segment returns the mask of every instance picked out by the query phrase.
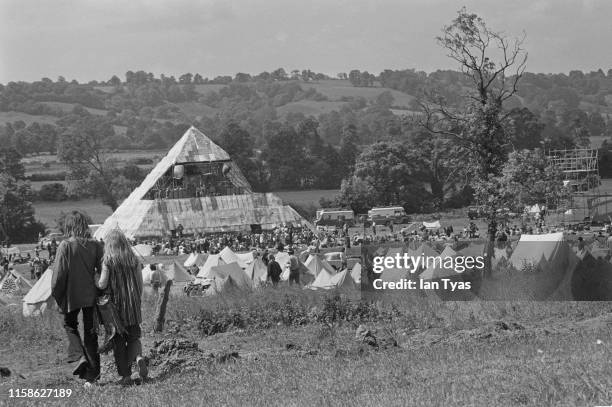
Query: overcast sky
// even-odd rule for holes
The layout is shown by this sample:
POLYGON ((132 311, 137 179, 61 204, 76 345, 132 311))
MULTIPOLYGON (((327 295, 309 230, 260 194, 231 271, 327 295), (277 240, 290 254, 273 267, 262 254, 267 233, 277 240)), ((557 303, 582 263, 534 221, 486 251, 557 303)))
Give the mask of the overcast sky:
POLYGON ((455 67, 433 40, 443 25, 449 23, 463 5, 483 17, 490 27, 514 35, 527 34, 526 47, 529 53, 528 72, 567 72, 572 69, 591 70, 612 68, 612 0, 300 0, 0 0, 0 83, 21 80, 31 81, 46 77, 56 79, 59 75, 80 81, 105 80, 116 74, 123 79, 127 70, 144 70, 156 74, 179 75, 186 72, 199 73, 206 77, 239 72, 257 73, 283 67, 287 70, 308 68, 333 75, 357 69, 378 73, 382 70, 411 68, 428 71, 455 67))

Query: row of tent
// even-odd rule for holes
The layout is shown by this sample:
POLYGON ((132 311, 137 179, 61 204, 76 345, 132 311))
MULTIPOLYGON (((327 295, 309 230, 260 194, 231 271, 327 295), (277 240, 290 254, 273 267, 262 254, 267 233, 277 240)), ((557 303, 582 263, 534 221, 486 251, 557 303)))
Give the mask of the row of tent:
MULTIPOLYGON (((534 266, 546 266, 545 262, 550 262, 554 259, 559 257, 559 252, 569 250, 569 246, 563 238, 563 232, 549 234, 533 235, 522 235, 513 250, 510 246, 503 248, 494 247, 492 263, 493 267, 503 261, 519 270, 527 264, 534 266)), ((485 255, 485 244, 473 244, 456 251, 449 245, 445 246, 443 250, 439 253, 430 246, 424 243, 416 249, 400 247, 380 247, 374 252, 374 256, 394 257, 398 254, 426 258, 430 257, 444 259, 460 256, 474 258, 485 255)), ((457 275, 454 269, 444 268, 441 261, 430 261, 428 267, 420 267, 416 272, 421 280, 433 280, 452 277, 457 275)), ((403 268, 386 268, 381 274, 380 278, 384 281, 398 281, 409 277, 409 270, 403 268)))
MULTIPOLYGON (((248 289, 257 287, 267 280, 267 268, 261 259, 255 257, 252 252, 242 253, 236 253, 227 247, 218 254, 200 254, 192 253, 182 265, 176 260, 167 265, 161 264, 157 265, 165 280, 171 280, 175 283, 189 283, 196 279, 209 279, 214 281, 214 292, 222 292, 231 287, 243 289, 248 289), (197 276, 190 274, 186 268, 198 267, 197 276)), ((326 261, 322 255, 310 255, 305 263, 300 263, 302 280, 307 283, 307 287, 313 289, 328 289, 352 286, 359 283, 361 275, 361 267, 358 263, 353 267, 351 272, 345 270, 338 272, 326 261)), ((54 304, 51 291, 53 272, 49 267, 23 298, 23 314, 27 316, 39 314, 54 304)), ((283 251, 275 254, 276 259, 284 270, 280 280, 287 281, 289 277, 289 255, 283 251)), ((153 272, 150 265, 145 265, 142 270, 144 286, 151 284, 153 272)), ((144 257, 146 252, 141 247, 135 246, 135 251, 141 249, 137 252, 144 257)))
MULTIPOLYGON (((499 287, 501 294, 513 293, 535 299, 574 300, 612 300, 612 264, 605 258, 600 257, 587 248, 572 247, 562 232, 536 235, 523 234, 510 253, 510 250, 496 248, 492 262, 494 267, 504 259, 506 265, 523 272, 516 274, 501 274, 497 277, 515 287, 499 287), (542 273, 533 273, 527 272, 536 269, 542 273), (530 283, 523 287, 518 281, 530 283), (524 290, 520 292, 510 291, 517 289, 524 290)), ((446 257, 463 256, 484 256, 484 245, 474 245, 455 252, 449 245, 439 254, 429 246, 423 245, 415 250, 396 248, 381 247, 372 255, 381 256, 393 256, 397 253, 407 253, 418 255, 446 257)), ((432 267, 421 270, 419 278, 426 280, 433 280, 450 277, 457 274, 454 270, 441 267, 432 267)), ((408 278, 408 272, 404 269, 385 269, 380 277, 384 281, 399 281, 403 278, 408 278)), ((493 270, 506 270, 504 267, 493 270)), ((497 284, 494 279, 491 284, 497 284)))
MULTIPOLYGON (((253 253, 235 253, 226 247, 218 254, 193 254, 185 261, 184 265, 189 267, 198 266, 197 278, 215 280, 215 290, 220 291, 225 289, 228 284, 241 288, 247 288, 256 287, 267 280, 267 267, 261 259, 253 257, 253 253)), ((358 264, 352 268, 350 275, 348 269, 337 271, 325 260, 324 255, 311 254, 304 263, 300 262, 300 281, 312 289, 325 289, 338 288, 360 282, 361 268, 358 264)), ((290 256, 285 252, 279 252, 273 255, 283 271, 280 278, 286 282, 289 278, 289 268, 290 256)))

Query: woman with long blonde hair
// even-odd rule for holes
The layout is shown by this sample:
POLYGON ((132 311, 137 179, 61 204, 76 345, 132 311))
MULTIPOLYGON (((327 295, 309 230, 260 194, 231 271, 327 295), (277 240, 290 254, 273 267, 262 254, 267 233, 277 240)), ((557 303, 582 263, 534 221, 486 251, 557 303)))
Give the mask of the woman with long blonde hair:
POLYGON ((122 377, 121 384, 131 384, 131 365, 135 360, 142 380, 146 378, 148 372, 145 360, 142 358, 141 333, 140 325, 142 321, 141 314, 141 301, 143 289, 143 282, 140 263, 124 234, 119 230, 111 230, 104 239, 104 255, 102 261, 102 270, 98 284, 98 287, 110 295, 110 299, 116 308, 122 323, 125 328, 125 333, 117 335, 113 338, 113 352, 118 373, 122 377))

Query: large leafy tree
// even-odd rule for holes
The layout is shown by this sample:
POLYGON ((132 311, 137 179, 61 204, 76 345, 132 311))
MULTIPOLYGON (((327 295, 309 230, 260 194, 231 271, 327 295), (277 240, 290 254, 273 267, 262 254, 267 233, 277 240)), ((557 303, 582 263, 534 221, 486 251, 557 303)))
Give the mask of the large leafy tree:
POLYGON ((450 25, 444 27, 437 41, 447 52, 449 57, 457 62, 463 74, 469 79, 470 87, 465 96, 465 102, 462 108, 450 107, 443 97, 430 95, 422 105, 424 115, 421 123, 423 127, 436 136, 453 140, 466 151, 470 158, 467 163, 471 168, 471 183, 475 190, 487 192, 477 195, 480 201, 488 204, 487 218, 488 222, 488 256, 486 256, 485 269, 490 273, 493 248, 498 222, 497 210, 501 202, 501 194, 492 186, 500 175, 508 154, 510 138, 506 130, 509 126, 509 116, 503 104, 515 95, 526 65, 527 55, 523 48, 523 38, 510 39, 502 33, 491 30, 479 16, 469 13, 464 7, 450 25))
POLYGON ((563 184, 563 173, 548 160, 544 152, 540 149, 532 150, 516 150, 508 154, 508 158, 498 175, 490 177, 487 182, 478 182, 475 194, 479 201, 498 208, 506 206, 519 211, 526 205, 545 203, 554 206, 568 198, 568 191, 563 184))
POLYGON ((430 209, 439 210, 457 201, 457 197, 463 194, 468 183, 469 173, 465 167, 466 151, 447 138, 437 137, 432 138, 427 132, 419 131, 412 135, 412 142, 414 146, 412 161, 419 169, 419 173, 423 182, 428 185, 432 196, 430 209))
POLYGON ((70 124, 59 138, 58 143, 58 156, 68 167, 71 180, 75 182, 79 188, 95 196, 101 197, 102 203, 108 206, 114 211, 118 206, 119 200, 125 197, 135 185, 121 173, 112 157, 104 148, 104 140, 114 135, 113 128, 108 121, 95 117, 87 116, 70 124))
POLYGON ((0 151, 0 221, 2 225, 0 229, 0 237, 1 241, 18 242, 34 241, 39 231, 44 231, 44 226, 37 222, 34 217, 34 212, 31 202, 31 192, 29 184, 24 180, 24 169, 20 161, 20 156, 16 150, 11 148, 2 148, 0 151))
POLYGON ((419 166, 416 162, 416 156, 406 143, 393 142, 395 143, 380 142, 367 147, 359 156, 355 164, 353 175, 342 183, 340 198, 342 204, 350 206, 355 210, 360 212, 374 205, 403 205, 408 212, 421 211, 430 196, 423 186, 422 177, 419 166))

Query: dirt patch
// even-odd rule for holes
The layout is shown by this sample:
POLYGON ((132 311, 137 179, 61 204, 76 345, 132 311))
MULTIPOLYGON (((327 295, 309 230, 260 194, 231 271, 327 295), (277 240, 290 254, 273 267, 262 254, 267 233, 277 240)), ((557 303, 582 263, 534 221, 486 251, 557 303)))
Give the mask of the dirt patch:
POLYGON ((150 351, 146 356, 150 367, 154 368, 158 377, 163 377, 177 372, 184 373, 190 371, 197 370, 215 363, 221 364, 233 362, 241 358, 237 351, 220 351, 212 353, 207 353, 201 350, 196 342, 179 339, 163 339, 165 340, 155 341, 150 351))

